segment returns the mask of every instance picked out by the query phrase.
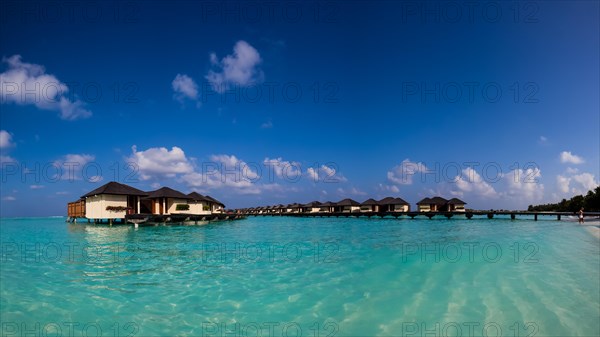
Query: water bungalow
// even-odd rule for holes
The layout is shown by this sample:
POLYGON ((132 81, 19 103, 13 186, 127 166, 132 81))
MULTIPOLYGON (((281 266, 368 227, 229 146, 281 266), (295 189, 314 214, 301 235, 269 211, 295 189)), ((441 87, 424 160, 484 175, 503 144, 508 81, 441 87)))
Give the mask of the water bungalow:
POLYGON ((334 212, 346 213, 351 212, 359 212, 360 210, 361 204, 354 200, 349 198, 339 201, 334 207, 334 212))
POLYGON ((466 203, 458 198, 454 198, 447 200, 438 196, 431 198, 425 198, 418 202, 417 201, 418 211, 421 212, 464 212, 466 203))
POLYGON ((192 192, 187 195, 190 199, 188 199, 189 213, 194 214, 211 214, 212 212, 211 203, 213 202, 206 197, 196 192, 192 192))
POLYGON ((168 187, 163 187, 155 191, 145 192, 127 185, 113 181, 101 186, 86 194, 76 201, 68 203, 67 208, 68 221, 74 221, 78 218, 83 218, 97 222, 107 221, 113 224, 113 220, 124 223, 128 222, 141 223, 147 221, 172 222, 194 219, 194 221, 211 220, 230 218, 230 216, 222 215, 225 204, 209 196, 204 196, 194 191, 187 195, 168 187))
POLYGON ((140 213, 141 203, 141 198, 148 196, 148 193, 137 189, 127 185, 116 182, 110 182, 86 194, 81 197, 85 202, 84 214, 86 218, 91 219, 123 218, 128 214, 140 213))
POLYGON ((334 209, 335 203, 328 201, 323 203, 319 206, 319 213, 333 213, 334 211, 334 209))
MULTIPOLYGON (((556 216, 557 220, 561 220, 562 215, 569 215, 573 216, 573 212, 540 212, 484 210, 475 210, 465 209, 466 202, 456 198, 448 200, 438 196, 431 198, 425 198, 417 203, 418 211, 410 211, 410 205, 400 197, 387 197, 380 200, 368 199, 360 204, 351 199, 345 199, 337 203, 328 201, 322 203, 315 201, 300 205, 296 203, 285 206, 281 205, 248 208, 235 210, 235 214, 246 216, 250 215, 259 216, 323 217, 387 217, 400 218, 407 217, 412 219, 423 216, 431 219, 435 217, 444 217, 449 219, 455 216, 460 216, 470 219, 483 216, 488 219, 492 219, 497 216, 509 216, 511 220, 515 220, 517 216, 531 216, 537 221, 539 216, 556 216)), ((600 213, 585 213, 591 215, 598 216, 600 213)))
POLYGON ((404 200, 398 197, 396 198, 391 197, 387 197, 379 201, 380 211, 385 212, 410 212, 410 204, 404 200))
POLYGON ((210 196, 206 195, 205 197, 208 201, 209 209, 210 209, 212 213, 223 213, 224 211, 225 205, 221 202, 214 198, 210 196))
POLYGON ((360 211, 363 212, 379 212, 379 202, 371 198, 363 202, 360 206, 360 211))
POLYGON ((192 198, 180 192, 168 187, 162 187, 160 189, 150 192, 143 202, 146 207, 145 210, 150 212, 145 212, 143 213, 160 214, 187 213, 189 210, 189 206, 185 207, 178 206, 180 205, 188 205, 188 201, 192 200, 192 198))
POLYGON ((317 213, 320 211, 321 207, 321 203, 317 201, 313 201, 309 203, 303 205, 303 212, 306 213, 317 213))

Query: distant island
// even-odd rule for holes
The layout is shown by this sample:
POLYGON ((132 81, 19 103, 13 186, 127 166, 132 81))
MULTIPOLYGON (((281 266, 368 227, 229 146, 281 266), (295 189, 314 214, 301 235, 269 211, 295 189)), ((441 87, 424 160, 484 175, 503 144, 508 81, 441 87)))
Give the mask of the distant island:
POLYGON ((528 211, 543 211, 566 212, 576 212, 583 208, 588 212, 591 211, 600 211, 600 185, 593 190, 590 190, 585 196, 581 195, 575 196, 568 200, 564 199, 558 203, 554 203, 538 205, 528 205, 528 211))

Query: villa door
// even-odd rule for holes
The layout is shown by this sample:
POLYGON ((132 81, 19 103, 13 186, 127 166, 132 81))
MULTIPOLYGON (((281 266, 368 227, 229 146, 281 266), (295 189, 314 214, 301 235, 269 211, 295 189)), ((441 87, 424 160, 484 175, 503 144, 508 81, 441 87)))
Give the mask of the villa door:
POLYGON ((127 201, 128 213, 131 214, 137 213, 137 197, 135 196, 127 196, 127 201))

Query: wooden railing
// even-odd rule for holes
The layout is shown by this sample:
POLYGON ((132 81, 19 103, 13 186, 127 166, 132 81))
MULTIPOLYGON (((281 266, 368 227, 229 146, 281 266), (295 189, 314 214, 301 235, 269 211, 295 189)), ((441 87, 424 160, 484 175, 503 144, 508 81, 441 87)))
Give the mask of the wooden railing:
POLYGON ((76 218, 80 218, 85 217, 85 201, 83 200, 79 200, 77 201, 68 203, 67 209, 68 217, 76 218))

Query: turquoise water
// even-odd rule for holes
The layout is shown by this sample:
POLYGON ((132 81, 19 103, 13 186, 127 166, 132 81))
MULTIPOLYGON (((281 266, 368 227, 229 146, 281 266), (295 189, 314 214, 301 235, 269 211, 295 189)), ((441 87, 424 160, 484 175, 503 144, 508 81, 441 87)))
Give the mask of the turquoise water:
POLYGON ((239 221, 215 223, 200 226, 142 227, 118 226, 112 227, 65 223, 63 218, 1 219, 0 305, 3 336, 45 335, 54 336, 426 336, 600 336, 600 241, 580 226, 566 221, 424 219, 420 220, 258 217, 239 221))

